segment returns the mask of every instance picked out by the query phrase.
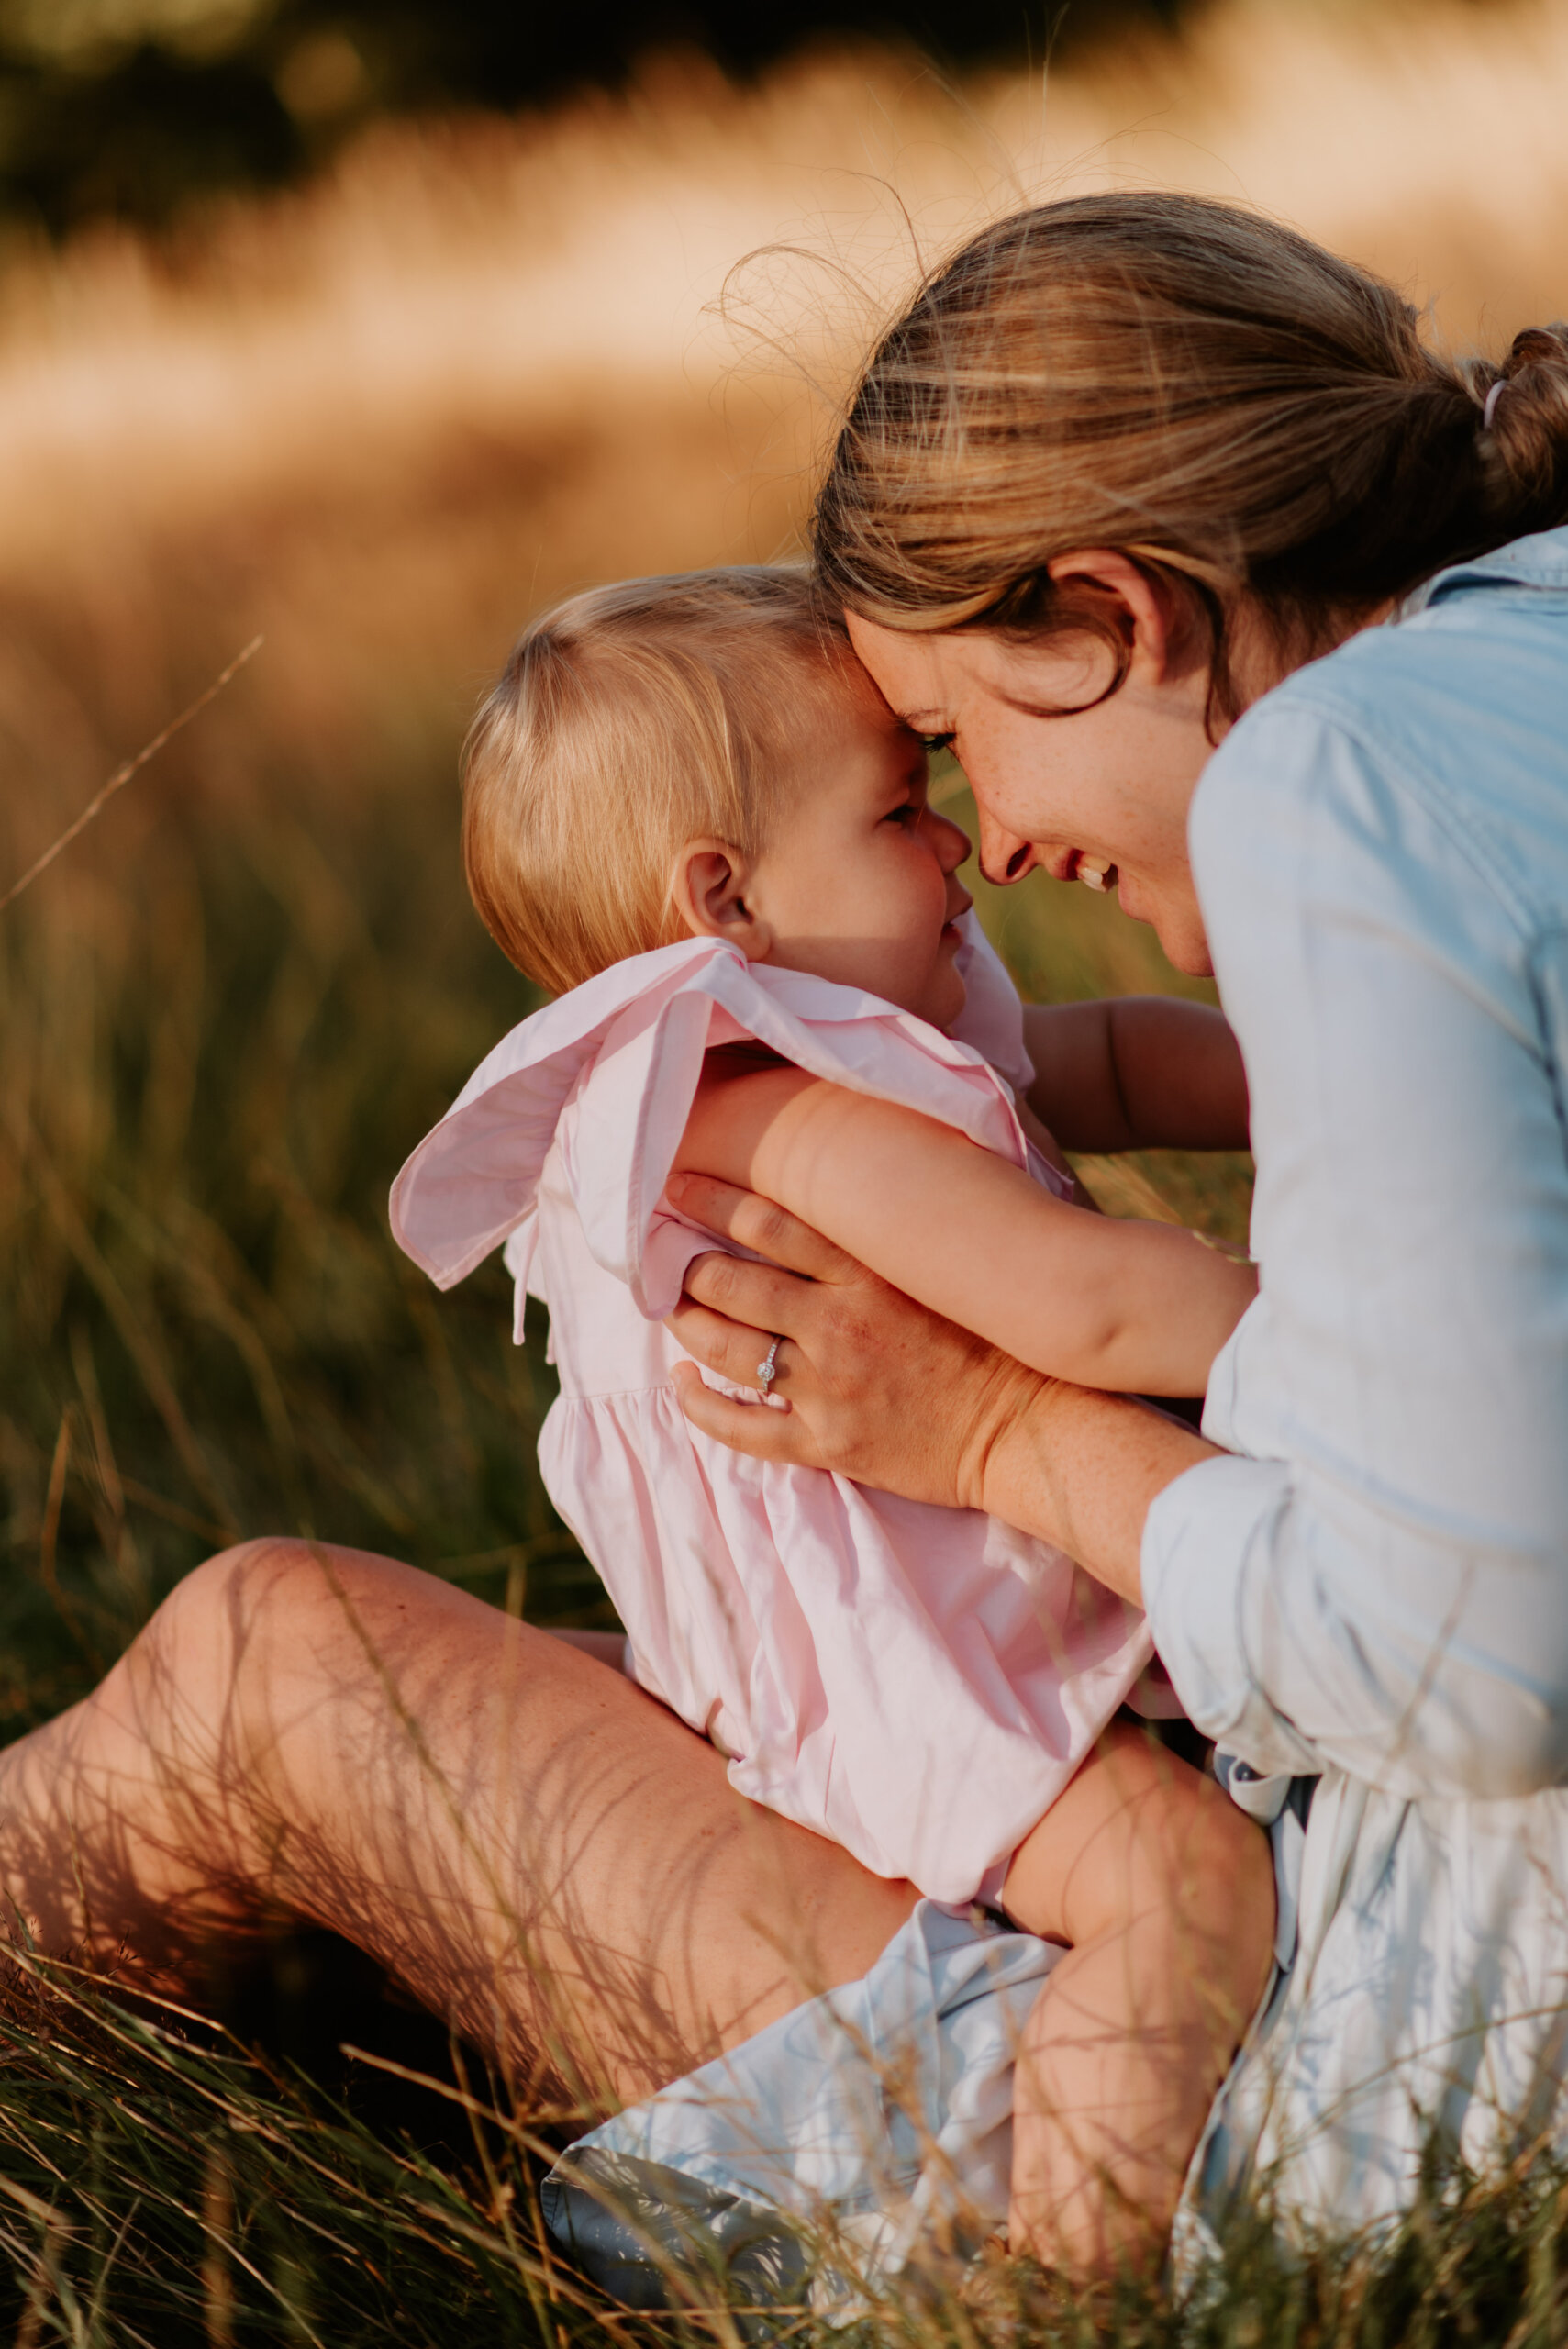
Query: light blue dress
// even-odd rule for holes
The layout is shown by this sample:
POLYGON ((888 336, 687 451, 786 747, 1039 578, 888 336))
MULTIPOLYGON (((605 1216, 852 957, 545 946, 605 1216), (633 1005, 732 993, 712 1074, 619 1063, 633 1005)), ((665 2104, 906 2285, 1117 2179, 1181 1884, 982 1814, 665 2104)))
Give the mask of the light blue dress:
MULTIPOLYGON (((1190 2258, 1235 2193, 1263 2191, 1287 2225, 1378 2226, 1408 2204, 1430 2135, 1477 2165, 1568 2127, 1568 530, 1555 530, 1439 575, 1396 617, 1285 681, 1232 729, 1201 779, 1191 818, 1192 861, 1223 999, 1247 1059, 1259 1173, 1252 1230, 1261 1293, 1214 1369, 1205 1431, 1234 1456, 1193 1469, 1157 1498, 1144 1537, 1143 1583, 1159 1647, 1191 1718, 1238 1758, 1236 1791, 1274 1827, 1283 1928, 1277 1984, 1218 2101, 1189 2179, 1179 2241, 1190 2258), (1290 1781, 1322 1773, 1303 1841, 1290 1781)), ((595 2133, 546 2195, 552 2223, 608 2278, 677 2240, 772 2242, 758 2271, 793 2292, 802 2274, 776 2213, 823 2220, 847 2248, 817 2286, 832 2296, 854 2267, 883 2277, 935 2245, 961 2250, 1005 2216, 1007 2067, 1021 2021, 1053 1957, 1040 1943, 923 1907, 867 1976, 595 2133)))

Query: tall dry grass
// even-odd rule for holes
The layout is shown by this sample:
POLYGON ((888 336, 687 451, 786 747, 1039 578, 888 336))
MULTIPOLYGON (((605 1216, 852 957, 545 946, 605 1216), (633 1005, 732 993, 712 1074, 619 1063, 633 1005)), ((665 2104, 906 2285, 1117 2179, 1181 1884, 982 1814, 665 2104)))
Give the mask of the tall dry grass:
MULTIPOLYGON (((793 548, 835 387, 922 257, 1028 196, 1109 182, 1203 187, 1276 210, 1431 298, 1436 333, 1495 346, 1529 319, 1568 311, 1568 0, 1356 8, 1229 0, 1175 46, 1144 39, 1049 83, 1003 77, 948 90, 910 58, 821 54, 738 94, 695 59, 667 63, 625 100, 591 100, 549 118, 378 131, 301 195, 215 211, 159 249, 106 232, 57 254, 12 251, 0 286, 0 891, 253 633, 266 643, 241 676, 0 920, 0 1457, 7 1573, 0 1589, 0 1730, 19 1730, 87 1687, 176 1575, 234 1532, 298 1526, 406 1555, 542 1619, 591 1620, 603 1602, 538 1486, 532 1442, 550 1392, 538 1345, 514 1352, 495 1274, 439 1303, 390 1247, 382 1208, 390 1174, 484 1050, 531 1001, 473 922, 456 863, 454 753, 469 707, 528 610, 583 581, 793 548)), ((293 2119, 262 2145, 248 2087, 138 2047, 106 2065, 89 2053, 0 2063, 0 2172, 26 2186, 0 2229, 21 2339, 395 2338, 395 2263, 414 2258, 404 2338, 442 2338, 444 2269, 416 2265, 448 2221, 463 2242, 462 2321, 477 2339, 539 2338, 538 2276, 506 2251, 501 2202, 457 2207, 420 2172, 390 2182, 368 2134, 333 2172, 366 2273, 361 2321, 293 2119), (260 2299, 224 2252, 228 2316, 201 2296, 213 2193, 250 2212, 260 2299), (125 2145, 128 2111, 168 2151, 151 2234, 125 2145), (113 2277, 134 2276, 134 2324, 113 2277)), ((1026 988, 1058 995, 1168 983, 1150 941, 1102 902, 1040 884, 983 903, 1026 988)), ((1353 2305, 1278 2279, 1256 2292, 1302 2340, 1399 2337, 1371 2284, 1353 2305)), ((1163 1163, 1120 1176, 1124 1205, 1151 1178, 1185 1211, 1240 1229, 1241 1170, 1163 1163)), ((1517 2238, 1540 2308, 1557 2309, 1550 2198, 1517 2238)), ((1438 2243, 1419 2288, 1468 2307, 1438 2243)), ((1154 2309, 1125 2338, 1172 2338, 1154 2309)))
POLYGON ((529 603, 606 570, 768 551, 788 540, 803 509, 802 465, 821 429, 795 366, 837 380, 922 255, 1029 196, 1110 183, 1199 187, 1273 210, 1410 285, 1451 340, 1487 341, 1568 306, 1568 147, 1562 136, 1568 17, 1562 0, 1347 6, 1230 0, 1177 45, 1148 38, 1049 83, 1005 77, 949 91, 912 59, 821 56, 741 95, 695 60, 670 62, 625 102, 598 98, 549 118, 377 131, 303 195, 217 212, 158 251, 106 231, 58 256, 16 257, 0 284, 0 588, 34 658, 10 652, 0 707, 63 787, 85 785, 100 753, 46 696, 45 666, 72 696, 90 685, 95 722, 151 732, 171 683, 262 628, 270 659, 225 729, 253 740, 257 720, 308 755, 352 753, 385 710, 388 675, 445 714, 463 702, 529 603), (784 241, 816 256, 743 271, 727 317, 715 313, 729 273, 749 250, 784 241))

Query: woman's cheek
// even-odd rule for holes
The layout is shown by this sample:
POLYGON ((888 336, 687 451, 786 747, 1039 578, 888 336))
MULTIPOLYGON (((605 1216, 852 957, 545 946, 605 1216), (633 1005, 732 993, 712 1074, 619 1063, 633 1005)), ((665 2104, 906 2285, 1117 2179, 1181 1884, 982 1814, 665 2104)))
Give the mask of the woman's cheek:
POLYGON ((976 757, 974 769, 964 768, 977 800, 988 807, 997 824, 1027 840, 1073 840, 1084 804, 1095 798, 1093 768, 1086 767, 1080 744, 1069 734, 1072 719, 1055 719, 1047 736, 1040 723, 996 740, 976 757))

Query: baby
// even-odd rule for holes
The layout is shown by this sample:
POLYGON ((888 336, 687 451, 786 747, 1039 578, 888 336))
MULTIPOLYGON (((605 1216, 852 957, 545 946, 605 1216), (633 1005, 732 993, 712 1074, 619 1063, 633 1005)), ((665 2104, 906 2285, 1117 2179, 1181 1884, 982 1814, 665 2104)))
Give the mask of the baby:
MULTIPOLYGON (((672 1374, 689 1359, 664 1326, 693 1257, 719 1244, 670 1203, 684 1171, 709 1174, 766 1193, 915 1297, 1051 1376, 1138 1394, 1194 1395, 1253 1292, 1252 1273, 1175 1228, 1093 1214, 1027 1099, 1126 1146, 1164 1139, 1177 1099, 1210 1101, 1228 1131, 1245 1112, 1239 1058, 1218 1014, 1162 1000, 1055 1008, 1025 1015, 956 878, 970 842, 927 801, 927 746, 895 720, 795 571, 738 569, 631 583, 579 596, 526 630, 470 737, 464 848, 474 901, 506 953, 557 996, 500 1043, 402 1172, 392 1197, 397 1240, 444 1288, 504 1241, 517 1293, 546 1301, 561 1390, 539 1441, 546 1487, 604 1579, 628 1631, 627 1670, 724 1753, 736 1787, 942 1903, 992 1905, 1063 1950, 1019 2051, 1010 2240, 1075 2270, 1148 2249, 1162 2237, 1211 2097, 1265 1983, 1273 1936, 1272 1876, 1263 1838, 1207 1784, 1118 1715, 1151 1661, 1143 1620, 1057 1552, 978 1513, 918 1505, 817 1472, 743 1458, 687 1423, 672 1374)), ((770 1347, 748 1395, 760 1408, 789 1365, 770 1347)))

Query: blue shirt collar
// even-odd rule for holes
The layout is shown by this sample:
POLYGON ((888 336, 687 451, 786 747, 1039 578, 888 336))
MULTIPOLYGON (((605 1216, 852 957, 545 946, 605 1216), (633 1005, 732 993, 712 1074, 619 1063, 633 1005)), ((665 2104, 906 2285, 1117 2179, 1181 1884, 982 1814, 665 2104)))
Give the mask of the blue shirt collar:
POLYGON ((1461 588, 1483 583, 1568 591, 1568 526, 1520 538, 1487 554, 1442 570, 1420 584, 1401 601, 1390 617, 1396 622, 1414 617, 1438 598, 1461 588))

